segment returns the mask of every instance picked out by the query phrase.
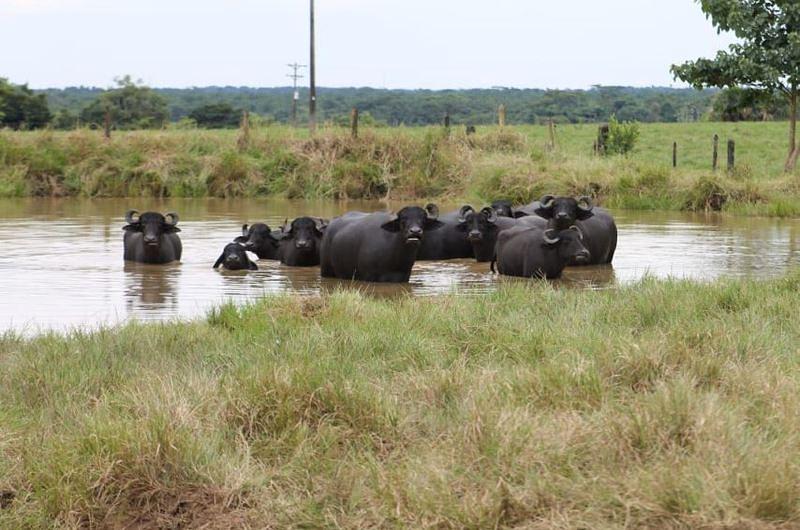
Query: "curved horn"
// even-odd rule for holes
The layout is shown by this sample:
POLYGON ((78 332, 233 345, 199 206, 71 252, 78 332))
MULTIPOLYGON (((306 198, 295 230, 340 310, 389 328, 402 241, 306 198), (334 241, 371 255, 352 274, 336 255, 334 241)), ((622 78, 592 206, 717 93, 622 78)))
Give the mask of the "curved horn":
POLYGON ((139 213, 138 210, 132 209, 128 211, 127 211, 125 215, 125 219, 128 224, 133 224, 137 223, 140 219, 134 219, 134 216, 138 216, 139 213))
POLYGON ((243 224, 242 227, 242 235, 244 236, 248 236, 249 232, 248 231, 248 224, 243 224))
POLYGON ((471 212, 475 212, 474 208, 470 205, 465 205, 460 208, 458 216, 458 220, 461 224, 462 223, 466 221, 466 216, 471 212))
POLYGON ((315 218, 315 223, 317 231, 321 231, 327 227, 327 223, 324 219, 320 218, 315 218))
POLYGON ((548 208, 552 206, 555 198, 553 195, 544 195, 540 200, 542 207, 548 208))
POLYGON ((427 211, 428 217, 430 220, 434 220, 438 219, 439 214, 439 210, 438 206, 432 203, 428 203, 430 204, 426 205, 425 210, 427 211))
POLYGON ((498 214, 497 216, 497 212, 494 208, 486 207, 481 210, 481 213, 485 215, 488 223, 494 224, 497 220, 498 214))
POLYGON ((593 205, 590 197, 586 196, 583 196, 578 199, 578 207, 582 210, 588 212, 592 211, 593 209, 593 205), (585 202, 585 206, 581 204, 585 202))
POLYGON ((545 243, 549 245, 553 245, 560 242, 560 238, 554 229, 545 230, 543 238, 545 243))
POLYGON ((167 223, 173 226, 177 225, 179 220, 179 218, 178 214, 173 212, 170 212, 165 214, 165 219, 167 223))
POLYGON ((572 225, 568 228, 571 230, 573 230, 577 232, 581 240, 583 240, 584 236, 582 230, 576 225, 572 225))

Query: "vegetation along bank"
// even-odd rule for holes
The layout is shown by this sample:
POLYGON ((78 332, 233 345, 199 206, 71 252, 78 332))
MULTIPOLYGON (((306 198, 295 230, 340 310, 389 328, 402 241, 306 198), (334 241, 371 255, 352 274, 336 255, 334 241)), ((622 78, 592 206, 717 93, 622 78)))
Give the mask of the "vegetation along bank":
POLYGON ((592 152, 597 135, 597 125, 556 125, 554 146, 547 126, 478 127, 477 134, 467 136, 462 128, 453 127, 448 135, 442 127, 404 128, 361 128, 358 138, 352 138, 348 129, 330 126, 310 139, 306 132, 285 126, 213 131, 199 130, 115 131, 107 141, 101 131, 82 130, 70 131, 0 132, 0 196, 171 197, 252 197, 273 195, 312 198, 454 199, 477 202, 506 197, 523 204, 546 193, 590 196, 605 206, 630 209, 713 210, 788 217, 800 213, 800 190, 797 175, 783 173, 785 123, 721 123, 640 124, 637 144, 630 154, 598 156, 592 152), (735 167, 727 171, 727 139, 736 141, 735 167), (719 170, 712 172, 712 137, 719 135, 719 170), (673 143, 677 143, 677 168, 672 167, 673 143))

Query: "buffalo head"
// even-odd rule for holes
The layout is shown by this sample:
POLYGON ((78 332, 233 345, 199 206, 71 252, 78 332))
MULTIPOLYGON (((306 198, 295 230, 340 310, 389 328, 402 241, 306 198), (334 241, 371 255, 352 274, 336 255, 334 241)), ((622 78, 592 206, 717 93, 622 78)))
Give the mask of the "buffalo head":
POLYGON ((465 205, 459 210, 458 225, 459 230, 467 232, 467 238, 472 243, 480 243, 491 231, 496 229, 495 223, 498 217, 497 211, 492 207, 487 207, 478 212, 474 210, 471 206, 465 205))
POLYGON ((549 229, 545 231, 543 239, 543 246, 552 248, 557 247, 559 256, 565 260, 574 260, 574 262, 580 264, 588 262, 590 257, 590 253, 583 244, 583 235, 579 228, 574 225, 566 229, 561 230, 555 229, 549 229))
POLYGON ((213 266, 215 269, 224 264, 225 268, 229 270, 240 270, 245 269, 254 270, 258 270, 257 265, 251 261, 247 254, 245 247, 238 243, 228 243, 225 247, 222 253, 213 266))
POLYGON ((131 232, 141 232, 143 235, 143 241, 145 245, 155 247, 159 245, 162 234, 181 232, 177 225, 179 218, 176 213, 168 213, 164 215, 156 212, 146 212, 141 214, 136 210, 130 210, 125 214, 125 219, 128 224, 123 227, 123 230, 131 232))
POLYGON ((590 198, 585 196, 577 199, 570 197, 557 197, 550 195, 546 195, 540 199, 540 205, 535 211, 536 214, 553 222, 552 226, 558 229, 565 229, 572 225, 577 221, 582 221, 590 218, 593 214, 593 206, 590 198))
POLYGON ((491 208, 496 212, 498 216, 503 217, 514 217, 512 202, 508 200, 496 200, 491 203, 491 208))
POLYGON ((317 241, 323 236, 323 232, 327 226, 323 220, 318 218, 305 217, 301 217, 292 221, 292 223, 283 229, 282 240, 294 240, 294 245, 297 250, 310 252, 315 250, 317 241))
POLYGON ((382 225, 382 228, 390 232, 399 233, 403 235, 406 243, 420 243, 425 230, 435 230, 443 226, 442 222, 438 221, 439 210, 435 204, 428 204, 425 209, 415 206, 404 207, 388 221, 382 225))

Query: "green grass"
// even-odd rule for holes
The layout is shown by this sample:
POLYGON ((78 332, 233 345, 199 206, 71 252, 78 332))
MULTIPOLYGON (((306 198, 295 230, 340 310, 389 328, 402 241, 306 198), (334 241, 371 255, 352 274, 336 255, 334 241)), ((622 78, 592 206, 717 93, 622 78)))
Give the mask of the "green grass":
POLYGON ((784 174, 786 123, 711 123, 643 124, 638 148, 630 157, 593 157, 591 147, 597 131, 594 125, 558 125, 556 149, 548 149, 547 130, 544 126, 479 127, 477 135, 468 138, 460 127, 447 136, 442 128, 363 128, 359 139, 351 139, 346 129, 325 126, 315 138, 309 138, 307 131, 281 126, 252 129, 245 143, 237 131, 181 130, 114 132, 110 141, 104 140, 101 132, 88 130, 23 132, 0 131, 0 197, 35 196, 140 197, 227 197, 282 196, 293 198, 338 198, 445 199, 484 202, 501 197, 525 203, 546 193, 592 195, 599 203, 617 208, 689 210, 721 209, 738 214, 789 216, 800 215, 800 178, 784 174), (737 166, 730 175, 724 170, 727 138, 737 140, 737 166), (711 172, 712 135, 720 135, 720 172, 711 172), (673 140, 679 144, 679 168, 671 167, 673 140))
POLYGON ((708 284, 649 280, 603 293, 558 289, 548 284, 515 282, 490 295, 428 299, 379 300, 346 291, 319 298, 270 297, 246 307, 223 306, 198 322, 142 325, 25 339, 7 333, 0 340, 0 528, 226 528, 239 527, 302 528, 461 528, 790 527, 800 524, 800 330, 796 324, 800 277, 798 273, 766 282, 724 280, 708 284))

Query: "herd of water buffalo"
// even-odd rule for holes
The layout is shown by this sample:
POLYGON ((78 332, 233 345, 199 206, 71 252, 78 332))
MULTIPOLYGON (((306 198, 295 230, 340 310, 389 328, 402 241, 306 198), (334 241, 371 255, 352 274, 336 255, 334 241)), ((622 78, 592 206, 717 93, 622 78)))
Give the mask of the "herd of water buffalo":
MULTIPOLYGON (((300 217, 274 231, 264 223, 243 226, 242 234, 226 245, 214 266, 234 270, 255 270, 259 267, 247 256, 250 251, 263 260, 277 260, 288 266, 303 267, 320 266, 323 277, 379 282, 408 282, 415 261, 473 258, 480 262, 491 262, 491 269, 504 275, 550 279, 559 277, 567 265, 611 264, 617 244, 617 227, 609 211, 592 205, 590 198, 557 197, 548 195, 528 205, 517 207, 502 199, 479 211, 468 205, 440 217, 437 205, 404 207, 395 214, 380 212, 349 212, 329 221, 314 217, 300 217)), ((161 265, 180 260, 182 252, 177 213, 141 213, 131 209, 125 216, 124 260, 161 265)))

